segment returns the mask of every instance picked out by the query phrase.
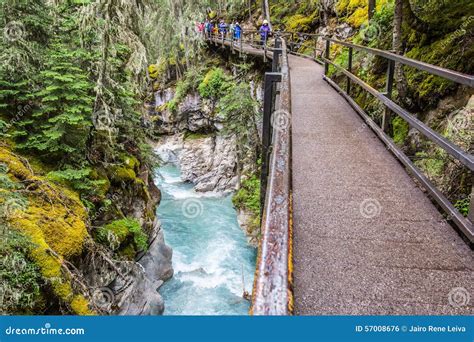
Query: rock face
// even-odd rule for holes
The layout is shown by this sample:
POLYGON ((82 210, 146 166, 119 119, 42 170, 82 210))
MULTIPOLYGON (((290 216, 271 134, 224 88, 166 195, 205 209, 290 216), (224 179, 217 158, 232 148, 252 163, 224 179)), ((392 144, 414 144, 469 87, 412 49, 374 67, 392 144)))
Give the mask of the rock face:
POLYGON ((138 270, 134 270, 130 274, 134 279, 130 286, 123 288, 124 282, 118 281, 114 282, 114 290, 122 290, 123 292, 117 304, 119 308, 118 313, 121 315, 161 315, 164 311, 164 302, 161 296, 158 292, 159 287, 167 280, 171 278, 173 274, 172 261, 172 249, 164 243, 164 238, 159 224, 157 220, 156 225, 158 229, 155 239, 151 244, 148 251, 138 262, 138 270))
POLYGON ((244 231, 246 233, 247 239, 248 244, 252 246, 257 248, 258 247, 259 239, 259 231, 253 229, 252 221, 253 219, 253 215, 249 212, 243 209, 239 209, 237 217, 239 225, 244 231))
POLYGON ((155 93, 154 111, 152 115, 154 124, 154 131, 158 134, 173 134, 186 131, 193 132, 211 132, 222 129, 223 118, 213 114, 213 104, 207 100, 203 100, 197 93, 188 94, 179 104, 176 110, 172 111, 167 108, 167 103, 171 101, 175 95, 175 89, 166 89, 166 90, 155 93))
MULTIPOLYGON (((196 92, 189 93, 182 99, 174 110, 169 109, 168 105, 175 97, 177 91, 173 88, 169 88, 155 92, 153 101, 147 104, 149 111, 146 126, 152 128, 155 134, 160 135, 171 135, 185 132, 206 133, 218 132, 224 129, 225 118, 216 111, 216 104, 210 100, 204 99, 196 92)), ((252 97, 260 103, 263 103, 263 82, 252 80, 249 83, 252 97)))
POLYGON ((164 162, 175 162, 180 167, 183 181, 192 182, 195 186, 195 190, 199 192, 214 192, 223 193, 235 191, 238 185, 238 179, 236 142, 234 136, 214 135, 202 138, 190 139, 184 139, 184 134, 167 137, 161 142, 157 150, 158 154, 164 162))
POLYGON ((151 244, 146 252, 136 261, 122 261, 114 260, 110 252, 104 251, 99 254, 91 254, 86 257, 84 267, 86 271, 85 275, 89 285, 93 290, 92 305, 101 312, 122 315, 161 315, 164 310, 164 302, 157 289, 167 280, 173 276, 172 259, 172 249, 165 244, 159 221, 155 220, 151 244))
POLYGON ((111 250, 98 245, 86 255, 80 267, 83 271, 89 287, 93 290, 92 304, 95 310, 101 313, 125 315, 153 315, 162 314, 164 310, 164 303, 157 290, 159 286, 173 275, 172 262, 172 250, 165 244, 159 221, 155 217, 155 211, 161 199, 161 192, 154 184, 149 169, 145 166, 141 166, 137 173, 137 178, 132 181, 114 182, 110 199, 115 208, 113 216, 108 212, 103 212, 96 218, 98 222, 106 222, 115 219, 119 213, 126 217, 136 219, 141 225, 143 230, 148 236, 149 246, 147 251, 134 260, 129 260, 114 254, 111 250))

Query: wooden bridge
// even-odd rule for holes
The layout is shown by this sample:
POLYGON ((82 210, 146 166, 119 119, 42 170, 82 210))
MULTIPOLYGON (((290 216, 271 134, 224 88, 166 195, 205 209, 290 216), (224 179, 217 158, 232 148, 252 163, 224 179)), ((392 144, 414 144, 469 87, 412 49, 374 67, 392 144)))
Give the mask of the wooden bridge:
POLYGON ((387 133, 390 117, 397 114, 424 136, 466 167, 472 173, 474 162, 473 156, 435 132, 391 100, 395 62, 407 65, 470 87, 474 86, 474 77, 413 60, 385 51, 369 48, 316 35, 307 35, 316 42, 312 56, 301 56, 291 48, 296 45, 294 38, 302 34, 280 33, 271 47, 257 46, 253 31, 237 41, 215 36, 208 38, 209 43, 232 49, 236 53, 253 55, 272 60, 272 71, 265 75, 262 179, 263 201, 262 235, 255 281, 252 312, 256 315, 330 315, 349 314, 368 315, 391 314, 415 315, 472 314, 474 306, 473 199, 468 218, 464 217, 395 144, 387 133), (352 56, 359 51, 385 58, 388 62, 386 93, 379 92, 352 73, 352 56), (356 84, 378 99, 387 109, 380 127, 363 111, 349 95, 352 84, 356 84), (329 59, 331 43, 342 45, 349 50, 349 62, 346 70, 329 59), (330 64, 347 77, 345 91, 327 76, 330 64), (323 41, 324 49, 318 49, 318 40, 323 41))

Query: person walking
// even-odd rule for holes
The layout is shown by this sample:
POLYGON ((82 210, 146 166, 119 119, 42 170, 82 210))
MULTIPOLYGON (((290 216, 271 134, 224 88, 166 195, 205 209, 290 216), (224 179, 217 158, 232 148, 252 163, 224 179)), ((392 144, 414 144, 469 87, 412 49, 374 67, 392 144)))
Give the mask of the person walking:
POLYGON ((271 33, 271 29, 267 20, 264 20, 262 25, 259 30, 261 38, 261 42, 262 46, 265 46, 271 33))
POLYGON ((203 22, 199 22, 201 23, 197 23, 197 31, 198 33, 203 34, 205 27, 205 23, 203 22))
POLYGON ((221 34, 221 38, 225 38, 227 34, 228 27, 224 20, 221 20, 218 29, 219 27, 219 33, 221 34))
POLYGON ((211 34, 211 24, 209 20, 207 18, 204 24, 205 36, 208 38, 210 38, 211 34))
POLYGON ((242 29, 239 23, 237 21, 234 26, 234 39, 236 40, 240 40, 241 38, 242 33, 242 29))

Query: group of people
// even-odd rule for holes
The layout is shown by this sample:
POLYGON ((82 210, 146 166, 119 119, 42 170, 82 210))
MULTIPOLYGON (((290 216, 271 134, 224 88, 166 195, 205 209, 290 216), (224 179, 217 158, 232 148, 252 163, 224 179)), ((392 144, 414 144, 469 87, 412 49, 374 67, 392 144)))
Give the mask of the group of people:
POLYGON ((213 20, 206 19, 206 21, 202 22, 197 25, 198 32, 204 34, 208 37, 211 37, 212 35, 216 35, 220 34, 226 37, 230 34, 230 36, 237 40, 241 39, 242 29, 240 25, 237 21, 232 22, 229 26, 223 19, 218 23, 213 20))
MULTIPOLYGON (((206 21, 197 24, 197 31, 202 34, 209 38, 213 35, 220 35, 223 37, 228 37, 228 35, 236 40, 240 40, 242 36, 243 31, 241 26, 239 22, 235 21, 228 25, 224 20, 220 20, 218 23, 213 20, 206 19, 206 21)), ((268 39, 271 35, 271 29, 269 24, 267 20, 264 20, 262 25, 259 30, 262 45, 266 45, 268 39)))

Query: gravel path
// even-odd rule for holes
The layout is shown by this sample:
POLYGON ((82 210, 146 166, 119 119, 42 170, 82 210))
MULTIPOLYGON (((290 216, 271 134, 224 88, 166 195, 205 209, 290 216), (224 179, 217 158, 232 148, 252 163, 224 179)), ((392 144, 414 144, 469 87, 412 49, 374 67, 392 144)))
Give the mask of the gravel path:
POLYGON ((307 59, 290 56, 293 127, 293 153, 295 314, 300 315, 337 315, 341 314, 368 315, 393 314, 415 315, 422 314, 472 314, 474 310, 474 254, 448 224, 422 191, 418 188, 403 168, 342 97, 322 79, 323 67, 307 59))

